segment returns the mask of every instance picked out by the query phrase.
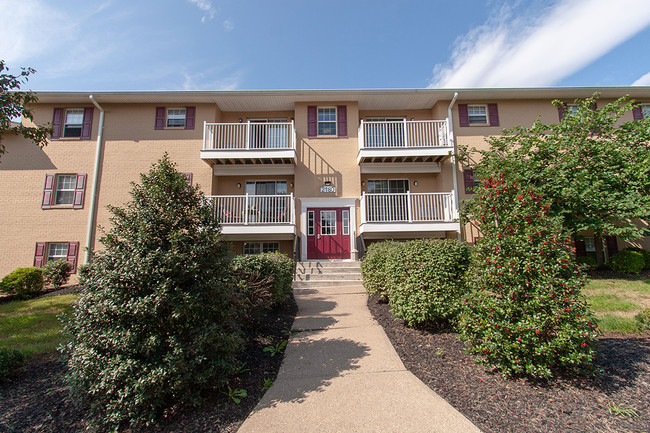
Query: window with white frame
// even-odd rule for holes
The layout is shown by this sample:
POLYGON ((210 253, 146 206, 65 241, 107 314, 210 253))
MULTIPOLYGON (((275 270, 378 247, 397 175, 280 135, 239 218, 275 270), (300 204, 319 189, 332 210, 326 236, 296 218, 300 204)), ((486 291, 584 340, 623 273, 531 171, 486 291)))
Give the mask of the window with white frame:
POLYGON ((467 105, 469 125, 488 125, 488 114, 486 105, 467 105))
POLYGON ((319 107, 317 120, 318 124, 318 136, 337 136, 337 115, 335 107, 319 107))
POLYGON ((65 112, 64 124, 63 133, 63 137, 81 137, 82 130, 84 118, 84 108, 75 108, 73 109, 66 109, 65 112))
POLYGON ((186 119, 186 108, 167 108, 167 114, 166 127, 185 127, 186 119))
POLYGON ((56 175, 56 188, 55 195, 54 204, 59 205, 69 205, 73 204, 74 197, 77 181, 77 175, 56 175))
POLYGON ((309 211, 308 214, 308 235, 312 237, 315 233, 315 228, 314 211, 309 211))
POLYGON ((47 261, 55 261, 61 259, 66 260, 68 253, 68 243, 48 243, 47 261))
POLYGON ((643 118, 650 118, 650 104, 641 104, 641 110, 643 118))
POLYGON ((585 237, 585 251, 588 252, 594 252, 596 251, 595 238, 593 237, 585 237))
POLYGON ((272 252, 279 252, 279 242, 245 242, 243 248, 243 253, 247 255, 259 254, 263 253, 272 252))
POLYGON ((578 110, 578 104, 566 104, 566 113, 569 114, 576 114, 578 110))
POLYGON ((345 235, 349 235, 349 210, 343 210, 342 213, 342 234, 345 235))

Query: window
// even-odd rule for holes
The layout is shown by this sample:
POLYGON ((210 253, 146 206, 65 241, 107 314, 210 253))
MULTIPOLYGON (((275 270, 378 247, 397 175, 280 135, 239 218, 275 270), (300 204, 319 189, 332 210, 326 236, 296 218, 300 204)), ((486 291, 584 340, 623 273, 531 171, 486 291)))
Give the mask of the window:
POLYGON ((87 174, 46 174, 42 202, 42 209, 49 209, 54 206, 59 206, 63 207, 70 206, 74 209, 80 209, 84 208, 85 190, 87 174))
POLYGON ((308 214, 308 234, 309 236, 313 236, 315 234, 314 219, 314 211, 309 211, 308 214))
POLYGON ((186 108, 169 108, 167 110, 167 114, 166 127, 180 127, 184 128, 186 119, 186 108))
POLYGON ((566 113, 569 114, 576 114, 578 110, 578 104, 566 104, 566 113))
POLYGON ((250 255, 254 254, 258 254, 270 252, 279 252, 279 242, 245 242, 243 248, 243 254, 250 255))
POLYGON ((51 261, 55 261, 61 259, 66 260, 68 253, 68 243, 49 243, 48 246, 47 262, 51 261))
POLYGON ((246 193, 252 195, 287 195, 287 181, 246 181, 246 193))
POLYGON ((56 175, 56 190, 54 204, 59 205, 69 205, 73 204, 74 194, 76 187, 77 175, 56 175))
POLYGON ((342 213, 342 234, 345 235, 349 235, 349 210, 343 210, 342 213))
POLYGON ((409 179, 382 179, 380 180, 368 180, 367 185, 367 190, 369 194, 378 194, 367 196, 367 215, 370 221, 380 222, 395 221, 403 221, 408 220, 408 197, 406 193, 409 191, 409 179))
POLYGON ((468 116, 470 125, 488 125, 487 109, 486 105, 468 105, 468 116))
POLYGON ((588 252, 594 252, 596 251, 595 238, 593 237, 585 237, 584 241, 585 243, 585 251, 588 252))
POLYGON ((648 103, 644 103, 638 105, 633 108, 633 116, 634 120, 641 120, 645 118, 650 118, 650 104, 648 103))
POLYGON ((336 126, 336 108, 330 107, 326 108, 318 108, 318 135, 329 136, 333 136, 337 135, 336 126))
POLYGON ((365 131, 364 130, 366 145, 368 147, 403 147, 405 144, 404 136, 405 126, 405 118, 391 117, 375 117, 373 118, 367 118, 364 125, 365 131))
POLYGON ((174 129, 180 129, 191 130, 195 129, 195 117, 196 111, 195 107, 172 107, 168 108, 164 107, 156 107, 155 126, 155 130, 163 130, 167 128, 174 129))
POLYGON ((34 266, 42 268, 47 261, 63 259, 71 263, 73 267, 71 273, 75 273, 77 263, 79 247, 79 242, 37 242, 36 245, 34 260, 34 266))
POLYGON ((650 116, 650 104, 641 104, 641 110, 643 119, 644 118, 649 118, 650 116))
POLYGON ((368 180, 368 193, 389 193, 393 194, 400 193, 406 193, 409 189, 409 179, 384 179, 382 180, 368 180))
POLYGON ((64 124, 63 137, 81 137, 81 133, 83 124, 84 116, 84 109, 67 109, 65 115, 65 120, 64 124))
POLYGON ((474 173, 474 168, 467 168, 463 170, 465 194, 474 194, 477 188, 480 187, 480 179, 477 179, 474 173))
POLYGON ((51 139, 56 140, 62 138, 78 138, 82 140, 89 140, 91 136, 92 123, 94 108, 54 108, 53 113, 53 126, 51 139))
POLYGON ((321 210, 320 213, 320 235, 337 235, 336 224, 336 210, 321 210))
POLYGON ((476 126, 488 126, 492 127, 496 126, 500 126, 498 111, 498 107, 496 103, 490 103, 486 104, 458 104, 459 124, 460 127, 476 126))

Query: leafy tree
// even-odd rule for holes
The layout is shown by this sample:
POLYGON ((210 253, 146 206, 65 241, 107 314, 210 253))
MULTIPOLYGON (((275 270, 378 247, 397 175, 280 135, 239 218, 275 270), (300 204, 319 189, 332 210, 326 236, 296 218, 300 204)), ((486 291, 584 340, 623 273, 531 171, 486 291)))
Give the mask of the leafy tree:
POLYGON ((169 408, 181 404, 198 404, 202 390, 222 387, 236 368, 236 354, 242 342, 236 317, 233 284, 229 273, 227 244, 220 238, 220 226, 209 203, 197 186, 190 186, 166 155, 147 174, 141 174, 141 184, 133 185, 130 202, 123 208, 109 206, 113 228, 100 239, 105 247, 83 271, 82 290, 64 329, 71 338, 64 347, 69 369, 68 380, 74 395, 88 403, 95 423, 117 429, 127 424, 136 425, 149 423, 169 408))
POLYGON ((595 353, 596 322, 581 293, 585 283, 585 277, 576 264, 570 237, 560 223, 560 218, 549 216, 550 202, 532 189, 522 187, 500 174, 485 177, 476 197, 466 208, 466 214, 479 228, 482 234, 473 252, 473 263, 466 278, 473 295, 466 299, 459 323, 459 331, 462 339, 471 343, 471 352, 481 355, 480 362, 498 367, 505 376, 522 374, 537 377, 552 376, 554 367, 589 368, 595 353))
MULTIPOLYGON (((47 138, 52 132, 50 125, 32 126, 26 126, 22 124, 14 124, 12 120, 20 117, 33 121, 33 113, 28 105, 37 101, 37 97, 32 91, 20 91, 21 86, 25 84, 28 80, 29 75, 37 72, 32 68, 21 68, 21 73, 17 75, 8 74, 9 69, 5 65, 4 61, 0 59, 0 139, 5 136, 16 134, 21 135, 31 140, 41 148, 47 145, 47 138)), ((0 155, 5 154, 5 146, 0 142, 0 155)))
MULTIPOLYGON (((550 214, 562 217, 564 226, 574 235, 583 230, 593 229, 599 254, 603 245, 599 240, 603 235, 615 235, 624 239, 638 238, 649 234, 637 222, 650 220, 650 119, 621 122, 622 116, 634 108, 634 102, 627 96, 596 108, 599 94, 595 93, 593 97, 575 101, 578 107, 575 113, 567 111, 559 123, 545 124, 538 119, 530 128, 518 127, 504 131, 503 135, 488 138, 489 150, 474 150, 481 156, 475 167, 479 178, 495 173, 504 173, 506 177, 522 185, 531 185, 551 201, 550 214)), ((558 100, 552 102, 561 111, 566 107, 558 100)))

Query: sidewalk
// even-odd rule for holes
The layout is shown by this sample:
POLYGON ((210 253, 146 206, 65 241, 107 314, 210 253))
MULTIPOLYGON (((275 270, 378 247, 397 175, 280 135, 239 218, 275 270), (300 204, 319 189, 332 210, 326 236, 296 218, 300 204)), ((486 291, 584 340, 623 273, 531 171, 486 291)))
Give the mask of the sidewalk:
POLYGON ((287 347, 283 363, 277 379, 239 430, 240 433, 267 432, 438 432, 480 433, 479 429, 409 372, 405 368, 379 324, 372 317, 366 305, 367 296, 362 284, 319 287, 315 281, 314 287, 293 289, 299 310, 293 325, 294 332, 287 347))

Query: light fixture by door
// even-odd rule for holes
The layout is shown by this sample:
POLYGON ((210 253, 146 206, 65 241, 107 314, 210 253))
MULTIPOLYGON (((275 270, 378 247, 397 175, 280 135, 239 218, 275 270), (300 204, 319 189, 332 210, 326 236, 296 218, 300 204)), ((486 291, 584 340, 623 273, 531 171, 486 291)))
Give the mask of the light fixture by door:
POLYGON ((240 184, 242 183, 237 183, 237 188, 240 189, 242 185, 240 184))
POLYGON ((326 181, 324 182, 325 186, 331 186, 332 182, 330 181, 326 181))
POLYGON ((414 181, 414 186, 418 186, 418 181, 416 181, 418 180, 414 181))

